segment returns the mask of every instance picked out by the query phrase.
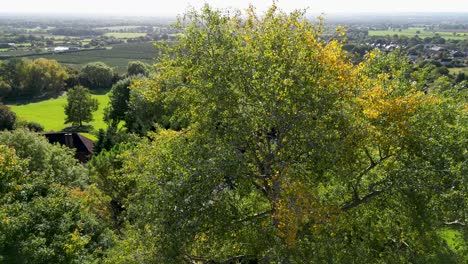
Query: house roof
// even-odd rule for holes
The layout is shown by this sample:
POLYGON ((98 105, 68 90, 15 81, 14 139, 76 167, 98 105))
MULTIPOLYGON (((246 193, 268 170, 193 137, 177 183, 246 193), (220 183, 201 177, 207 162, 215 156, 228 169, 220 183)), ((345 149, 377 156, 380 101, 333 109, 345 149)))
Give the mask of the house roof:
POLYGON ((58 143, 73 149, 76 149, 76 153, 75 157, 82 162, 86 162, 93 153, 94 146, 94 142, 88 138, 77 133, 71 132, 52 132, 48 133, 43 134, 48 140, 51 144, 58 143))

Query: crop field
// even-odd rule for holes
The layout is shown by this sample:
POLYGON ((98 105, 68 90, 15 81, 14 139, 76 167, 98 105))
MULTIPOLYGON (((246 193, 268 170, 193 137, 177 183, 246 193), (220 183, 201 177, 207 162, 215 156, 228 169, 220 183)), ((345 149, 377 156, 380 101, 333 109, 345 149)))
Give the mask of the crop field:
POLYGON ((32 59, 41 57, 49 59, 53 59, 63 64, 74 65, 80 66, 92 62, 101 61, 115 68, 120 73, 125 72, 129 61, 139 60, 147 63, 152 64, 157 56, 157 50, 153 45, 153 43, 148 42, 144 43, 129 43, 114 45, 111 49, 99 50, 87 50, 76 52, 67 53, 49 54, 28 57, 32 59))
POLYGON ((119 38, 120 39, 124 39, 135 38, 147 36, 147 33, 141 33, 123 32, 108 32, 110 33, 105 33, 104 36, 119 38))
MULTIPOLYGON (((18 105, 10 105, 11 108, 21 120, 36 122, 44 126, 45 131, 59 131, 72 124, 64 124, 65 119, 64 108, 66 101, 66 96, 63 95, 55 99, 51 99, 35 103, 31 103, 18 105)), ((94 98, 98 99, 99 105, 99 109, 93 114, 94 120, 90 124, 96 130, 107 127, 103 121, 104 109, 107 105, 109 101, 108 93, 103 95, 93 95, 94 98)), ((91 136, 90 138, 95 139, 91 136)))
POLYGON ((139 27, 141 26, 135 26, 130 25, 126 26, 116 26, 102 27, 94 28, 97 30, 127 30, 134 29, 139 27))
POLYGON ((468 32, 456 32, 455 35, 451 32, 442 31, 438 32, 429 31, 425 31, 424 28, 416 27, 412 27, 399 31, 398 29, 380 30, 369 30, 369 36, 384 36, 388 35, 392 36, 396 34, 400 36, 404 36, 411 37, 417 35, 421 38, 429 37, 433 37, 437 34, 442 37, 446 39, 455 39, 459 40, 468 39, 468 32), (419 33, 416 32, 419 31, 419 33))

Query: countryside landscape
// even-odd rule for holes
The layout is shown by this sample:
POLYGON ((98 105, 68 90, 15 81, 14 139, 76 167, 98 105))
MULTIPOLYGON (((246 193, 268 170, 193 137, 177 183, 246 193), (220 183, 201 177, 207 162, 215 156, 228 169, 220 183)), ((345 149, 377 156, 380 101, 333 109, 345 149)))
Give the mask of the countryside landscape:
POLYGON ((402 2, 366 5, 360 0, 352 5, 340 2, 342 9, 333 9, 337 1, 311 3, 294 1, 212 3, 199 1, 176 1, 166 6, 139 0, 130 6, 119 0, 110 8, 85 0, 70 9, 48 0, 41 4, 23 0, 23 4, 7 3, 0 12, 0 263, 393 263, 468 263, 468 4, 450 0, 445 4, 428 1, 423 9, 409 1, 405 10, 402 2))

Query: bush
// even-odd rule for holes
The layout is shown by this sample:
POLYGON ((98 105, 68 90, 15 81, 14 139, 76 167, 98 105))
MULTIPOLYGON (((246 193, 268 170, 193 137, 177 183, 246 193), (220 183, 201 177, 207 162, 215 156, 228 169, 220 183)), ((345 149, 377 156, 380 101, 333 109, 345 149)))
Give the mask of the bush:
POLYGON ((128 76, 139 75, 148 76, 150 67, 149 65, 140 61, 131 61, 128 63, 127 74, 128 76))
POLYGON ((3 130, 13 130, 15 122, 16 122, 16 114, 10 110, 11 109, 7 106, 2 104, 0 104, 0 131, 3 130))
POLYGON ((30 131, 33 132, 42 132, 44 131, 44 127, 40 124, 35 122, 28 122, 23 126, 26 128, 30 131))

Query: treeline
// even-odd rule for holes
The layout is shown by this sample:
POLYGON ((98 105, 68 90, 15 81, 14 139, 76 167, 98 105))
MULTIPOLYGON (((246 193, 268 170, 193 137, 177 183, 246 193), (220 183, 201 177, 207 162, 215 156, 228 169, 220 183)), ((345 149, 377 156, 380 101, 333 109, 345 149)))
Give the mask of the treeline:
POLYGON ((56 28, 48 30, 49 33, 53 35, 66 36, 98 36, 103 34, 103 33, 97 30, 85 28, 78 28, 71 27, 67 28, 56 28))
MULTIPOLYGON (((63 66, 56 61, 43 58, 32 60, 14 58, 4 62, 0 61, 0 97, 6 100, 28 99, 32 99, 36 97, 55 95, 68 89, 76 85, 82 85, 90 89, 110 89, 114 83, 125 77, 120 75, 109 66, 101 62, 90 63, 80 68, 63 66)), ((148 74, 150 67, 144 63, 136 61, 129 64, 130 74, 148 74), (139 66, 139 71, 134 69, 139 66)))

